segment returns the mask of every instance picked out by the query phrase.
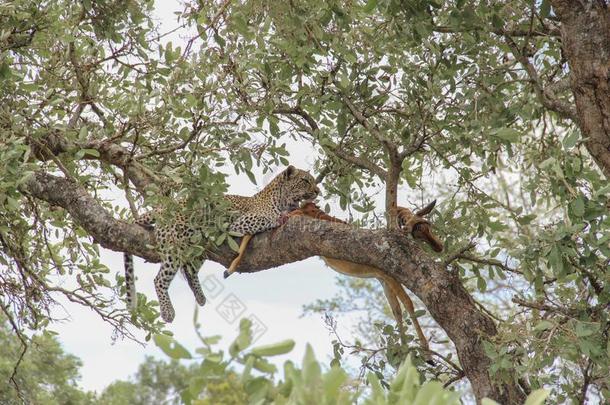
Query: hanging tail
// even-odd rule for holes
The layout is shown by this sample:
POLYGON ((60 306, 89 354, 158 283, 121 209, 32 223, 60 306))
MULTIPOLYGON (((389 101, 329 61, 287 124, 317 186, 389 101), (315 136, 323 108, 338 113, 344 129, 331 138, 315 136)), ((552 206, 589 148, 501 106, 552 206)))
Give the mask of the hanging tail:
POLYGON ((124 252, 125 286, 126 284, 126 296, 127 306, 130 311, 134 311, 137 306, 137 297, 135 285, 135 280, 133 260, 133 255, 124 252))

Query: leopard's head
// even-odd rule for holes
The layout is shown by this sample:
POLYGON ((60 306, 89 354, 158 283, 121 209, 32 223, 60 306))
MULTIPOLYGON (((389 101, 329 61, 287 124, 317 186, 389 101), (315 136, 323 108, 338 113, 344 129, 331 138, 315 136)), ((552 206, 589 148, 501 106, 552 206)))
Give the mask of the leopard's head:
POLYGON ((311 201, 316 198, 320 191, 316 184, 315 180, 312 175, 305 171, 296 168, 291 165, 277 176, 269 186, 275 187, 279 197, 280 209, 283 211, 291 211, 299 207, 301 201, 311 201))

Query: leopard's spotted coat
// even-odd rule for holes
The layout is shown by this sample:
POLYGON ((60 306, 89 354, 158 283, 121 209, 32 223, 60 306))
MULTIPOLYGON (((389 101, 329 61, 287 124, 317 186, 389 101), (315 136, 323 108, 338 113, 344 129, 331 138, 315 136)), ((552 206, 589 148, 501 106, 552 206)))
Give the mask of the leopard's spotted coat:
MULTIPOLYGON (((315 199, 319 191, 314 179, 308 172, 289 166, 262 190, 253 196, 226 195, 225 199, 229 202, 231 212, 235 214, 228 230, 242 235, 259 233, 280 226, 283 215, 299 206, 300 201, 315 199)), ((199 282, 197 274, 206 257, 202 257, 190 262, 183 259, 185 250, 192 244, 191 237, 201 229, 190 224, 183 215, 177 214, 170 223, 155 226, 155 216, 157 212, 153 210, 141 216, 135 223, 147 228, 153 229, 157 247, 162 259, 161 267, 155 279, 155 288, 159 301, 161 316, 166 323, 174 320, 175 312, 168 293, 169 285, 178 271, 183 270, 189 286, 193 292, 199 305, 204 305, 206 299, 199 282)), ((135 282, 132 256, 125 253, 125 275, 128 304, 132 309, 136 307, 135 282)))

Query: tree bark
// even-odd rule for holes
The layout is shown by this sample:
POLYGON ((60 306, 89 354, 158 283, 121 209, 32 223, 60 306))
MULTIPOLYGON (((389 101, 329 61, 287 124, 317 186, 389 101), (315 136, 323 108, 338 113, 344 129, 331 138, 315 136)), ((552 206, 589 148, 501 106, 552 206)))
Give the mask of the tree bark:
MULTIPOLYGON (((361 229, 346 225, 296 216, 279 229, 257 235, 252 241, 238 268, 238 272, 257 272, 315 256, 323 256, 367 264, 383 270, 395 277, 422 300, 432 316, 445 331, 455 345, 461 364, 478 400, 489 397, 503 404, 523 403, 525 395, 516 382, 508 384, 496 384, 488 373, 491 362, 483 350, 483 342, 497 334, 497 330, 492 319, 476 307, 474 301, 455 275, 447 271, 444 266, 420 249, 416 243, 402 234, 394 231, 361 229)), ((116 219, 79 185, 67 179, 37 171, 25 184, 25 192, 35 197, 64 208, 69 212, 77 224, 84 228, 97 242, 108 249, 130 252, 153 262, 158 262, 160 258, 152 245, 154 241, 149 231, 139 226, 116 219)), ((209 255, 209 259, 228 266, 236 255, 228 246, 224 245, 209 255)))
POLYGON ((610 11, 607 1, 601 0, 578 1, 570 0, 551 0, 552 5, 561 23, 561 34, 564 54, 568 61, 570 69, 571 88, 574 95, 579 125, 588 151, 607 178, 610 178, 610 16, 610 11))
POLYGON ((149 247, 155 243, 152 233, 139 226, 120 220, 116 219, 106 210, 80 185, 65 178, 51 175, 38 170, 25 182, 23 191, 39 199, 46 201, 52 205, 59 206, 68 211, 76 223, 88 232, 97 243, 106 248, 117 251, 132 253, 153 262, 159 262, 160 258, 157 252, 149 247))

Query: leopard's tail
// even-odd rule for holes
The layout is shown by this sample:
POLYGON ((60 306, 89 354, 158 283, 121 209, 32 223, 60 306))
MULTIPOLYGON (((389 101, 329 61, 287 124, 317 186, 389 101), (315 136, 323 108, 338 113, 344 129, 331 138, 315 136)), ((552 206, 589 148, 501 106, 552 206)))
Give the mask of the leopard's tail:
POLYGON ((134 311, 137 306, 137 297, 135 285, 135 280, 133 260, 133 255, 128 253, 124 253, 124 266, 125 274, 126 296, 127 306, 130 311, 134 311))
MULTIPOLYGON (((124 267, 125 273, 126 295, 127 306, 130 311, 134 311, 137 306, 137 295, 135 285, 135 278, 133 260, 133 255, 124 252, 124 267)), ((134 223, 141 226, 150 231, 150 230, 154 229, 155 220, 152 210, 143 214, 136 219, 134 223)))

